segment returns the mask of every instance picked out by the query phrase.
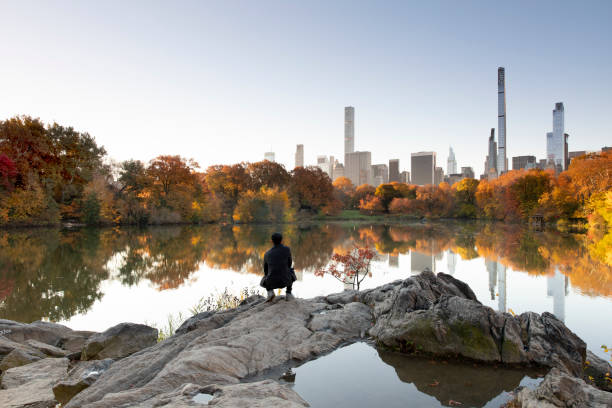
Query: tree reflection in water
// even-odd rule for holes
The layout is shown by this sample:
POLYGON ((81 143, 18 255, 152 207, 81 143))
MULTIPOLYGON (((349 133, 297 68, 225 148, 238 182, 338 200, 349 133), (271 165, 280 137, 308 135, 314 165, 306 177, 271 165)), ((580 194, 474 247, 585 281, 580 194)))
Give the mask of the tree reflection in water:
POLYGON ((438 257, 445 251, 451 251, 465 260, 480 257, 529 274, 554 276, 556 270, 569 277, 571 283, 585 295, 612 297, 612 261, 609 255, 612 251, 610 234, 563 234, 556 232, 535 232, 518 225, 495 224, 471 222, 402 225, 366 225, 318 224, 301 227, 295 225, 187 226, 107 229, 59 230, 38 229, 0 231, 0 317, 27 322, 45 318, 53 321, 66 320, 78 313, 85 313, 102 295, 99 285, 109 278, 129 287, 146 280, 159 290, 176 288, 189 282, 204 263, 211 268, 247 273, 261 274, 261 258, 270 245, 269 238, 272 232, 279 230, 292 250, 298 274, 325 267, 334 251, 349 250, 355 246, 375 248, 379 255, 396 256, 413 252, 438 257))

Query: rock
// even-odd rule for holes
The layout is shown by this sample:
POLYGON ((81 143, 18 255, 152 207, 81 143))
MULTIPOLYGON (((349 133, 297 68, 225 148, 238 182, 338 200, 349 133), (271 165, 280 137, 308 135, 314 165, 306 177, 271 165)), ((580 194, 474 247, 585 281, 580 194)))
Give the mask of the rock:
POLYGON ((305 401, 294 391, 289 387, 272 380, 266 380, 257 382, 223 386, 213 385, 204 387, 199 391, 214 395, 214 398, 207 404, 219 408, 241 407, 258 408, 278 407, 281 408, 294 408, 309 407, 310 405, 305 401))
POLYGON ((74 331, 65 326, 54 323, 39 321, 28 324, 19 323, 8 320, 0 320, 0 333, 8 339, 20 343, 24 343, 28 340, 34 340, 70 351, 75 351, 80 350, 87 338, 91 336, 93 332, 74 331))
POLYGON ((77 407, 86 406, 90 408, 140 404, 162 394, 172 392, 184 384, 216 384, 220 387, 238 383, 241 379, 260 374, 272 368, 279 367, 292 359, 308 359, 331 351, 340 345, 360 337, 372 324, 371 308, 359 303, 335 306, 312 300, 297 299, 291 302, 262 303, 240 306, 240 313, 235 310, 206 316, 197 321, 190 321, 191 330, 183 332, 138 353, 116 362, 92 385, 78 394, 68 403, 66 407, 77 407))
POLYGON ((26 340, 25 344, 43 353, 48 356, 53 357, 65 357, 70 353, 67 351, 54 346, 31 339, 26 340))
POLYGON ((29 364, 38 361, 47 356, 37 351, 30 352, 19 349, 15 349, 5 356, 0 363, 0 371, 5 372, 9 369, 29 364))
POLYGON ((603 391, 585 383, 582 379, 574 377, 560 369, 553 368, 546 376, 540 385, 534 390, 524 388, 519 391, 516 399, 520 403, 522 408, 548 408, 569 407, 592 408, 608 408, 612 406, 612 393, 603 391))
POLYGON ((65 405, 75 395, 95 382, 102 373, 107 370, 114 361, 111 359, 103 360, 80 361, 68 372, 68 378, 61 380, 53 386, 53 392, 57 401, 65 405))
POLYGON ((561 367, 576 376, 581 375, 586 349, 585 343, 550 313, 528 313, 518 316, 497 312, 479 303, 468 286, 446 274, 435 275, 426 272, 383 291, 381 287, 363 295, 363 299, 369 304, 373 304, 377 323, 368 331, 380 344, 391 349, 406 352, 422 352, 442 357, 459 356, 477 361, 513 364, 535 364, 548 367, 561 367))
POLYGON ((584 379, 589 383, 591 383, 602 390, 612 392, 612 381, 605 378, 612 378, 612 366, 606 361, 597 356, 589 350, 587 350, 584 372, 584 379))
POLYGON ((2 375, 2 390, 0 390, 0 406, 4 408, 40 408, 55 407, 57 403, 52 392, 52 385, 67 374, 68 364, 68 360, 64 358, 47 358, 27 365, 10 369, 2 375))
POLYGON ((85 344, 82 351, 81 360, 103 359, 108 358, 117 359, 125 357, 143 349, 152 346, 156 344, 158 336, 158 330, 154 328, 141 324, 127 323, 122 323, 112 327, 104 332, 96 334, 89 338, 85 344))
POLYGON ((3 336, 0 336, 0 361, 2 357, 7 355, 14 350, 20 350, 27 353, 32 354, 38 354, 38 351, 34 348, 26 344, 17 343, 17 342, 10 340, 3 336))

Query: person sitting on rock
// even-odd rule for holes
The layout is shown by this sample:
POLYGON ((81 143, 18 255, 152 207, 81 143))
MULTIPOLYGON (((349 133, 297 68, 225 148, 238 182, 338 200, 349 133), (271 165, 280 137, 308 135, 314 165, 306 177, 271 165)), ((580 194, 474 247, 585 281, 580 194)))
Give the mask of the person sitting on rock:
POLYGON ((290 248, 282 244, 283 235, 277 232, 270 237, 274 246, 265 253, 263 262, 264 276, 260 283, 267 291, 267 302, 275 298, 274 289, 286 288, 286 300, 288 301, 294 298, 292 294, 292 285, 295 280, 295 274, 292 267, 292 260, 290 248))

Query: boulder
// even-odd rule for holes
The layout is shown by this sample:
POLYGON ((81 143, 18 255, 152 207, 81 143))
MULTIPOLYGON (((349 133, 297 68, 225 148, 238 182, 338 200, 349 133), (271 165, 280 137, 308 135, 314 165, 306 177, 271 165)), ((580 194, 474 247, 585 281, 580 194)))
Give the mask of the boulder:
POLYGON ((0 371, 5 372, 9 369, 29 364, 38 361, 47 356, 35 350, 30 352, 19 349, 15 349, 5 356, 0 363, 0 371))
POLYGON ((155 345, 158 337, 158 330, 154 328, 141 324, 127 323, 122 323, 112 327, 104 332, 96 334, 89 338, 85 344, 82 351, 81 360, 106 359, 106 358, 119 359, 130 355, 145 348, 155 345))
POLYGON ((0 390, 0 406, 4 408, 47 408, 55 407, 57 403, 52 391, 52 385, 66 375, 69 363, 67 358, 47 358, 27 365, 7 370, 3 375, 2 380, 2 390, 0 390))
POLYGON ((67 350, 72 352, 76 351, 80 351, 84 343, 94 332, 74 331, 67 327, 59 324, 47 322, 39 321, 28 324, 19 323, 8 320, 0 320, 0 333, 8 339, 18 343, 24 343, 28 340, 33 340, 67 350))
POLYGON ((569 407, 592 408, 608 408, 612 406, 612 393, 600 390, 586 383, 581 379, 571 375, 561 369, 553 368, 546 376, 540 385, 535 389, 524 388, 518 391, 516 400, 522 408, 548 408, 569 407))
POLYGON ((31 347, 48 356, 53 357, 65 357, 70 353, 67 351, 59 348, 48 344, 37 341, 37 340, 30 339, 25 341, 25 344, 31 347))
POLYGON ((602 390, 612 392, 612 366, 606 361, 596 355, 589 350, 587 350, 584 372, 584 379, 589 383, 591 383, 602 390))
POLYGON ((109 359, 103 360, 79 361, 68 373, 68 377, 61 380, 53 386, 53 392, 57 401, 65 405, 75 395, 95 382, 102 373, 108 369, 114 360, 109 359))
POLYGON ((479 303, 467 285, 445 274, 434 275, 426 272, 383 291, 379 288, 362 296, 366 302, 374 304, 376 323, 368 332, 379 344, 387 348, 404 352, 420 352, 442 357, 452 357, 457 356, 481 362, 515 364, 533 364, 549 367, 561 367, 576 376, 580 376, 586 353, 586 344, 551 313, 525 313, 520 316, 513 316, 507 313, 501 313, 479 303))
POLYGON ((23 344, 10 340, 3 336, 0 336, 0 361, 4 355, 5 356, 12 352, 14 350, 18 350, 32 354, 37 354, 38 352, 36 349, 26 344, 23 344))

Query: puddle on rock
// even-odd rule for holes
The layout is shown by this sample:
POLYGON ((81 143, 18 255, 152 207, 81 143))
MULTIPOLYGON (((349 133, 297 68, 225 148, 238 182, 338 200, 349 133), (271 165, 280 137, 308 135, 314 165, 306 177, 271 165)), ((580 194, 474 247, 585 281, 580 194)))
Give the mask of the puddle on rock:
POLYGON ((366 343, 355 343, 293 369, 294 390, 313 407, 355 408, 362 407, 382 406, 390 408, 401 407, 446 407, 450 406, 498 408, 509 400, 509 392, 520 386, 535 387, 542 379, 544 372, 524 369, 511 369, 477 364, 444 362, 402 355, 396 353, 381 351, 366 343))
POLYGON ((199 404, 208 405, 208 402, 212 400, 215 397, 212 395, 203 393, 199 393, 195 395, 194 394, 193 401, 199 404))

